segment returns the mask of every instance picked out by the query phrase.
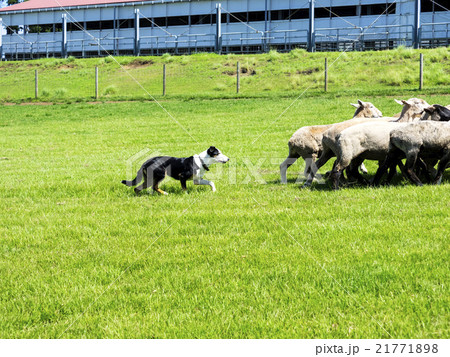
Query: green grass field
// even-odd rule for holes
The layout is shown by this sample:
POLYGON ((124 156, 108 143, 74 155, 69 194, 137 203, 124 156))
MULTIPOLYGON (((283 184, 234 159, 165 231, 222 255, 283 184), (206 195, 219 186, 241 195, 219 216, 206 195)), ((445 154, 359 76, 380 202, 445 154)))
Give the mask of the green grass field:
MULTIPOLYGON (((287 142, 293 132, 303 125, 331 123, 350 118, 354 109, 348 104, 359 99, 371 101, 388 116, 401 110, 393 96, 352 96, 341 94, 303 96, 283 114, 297 96, 283 95, 239 99, 169 98, 161 103, 187 131, 182 130, 156 103, 145 101, 95 104, 76 103, 0 106, 0 338, 449 338, 449 291, 448 287, 450 212, 450 171, 446 172, 441 186, 414 187, 397 175, 394 186, 375 188, 351 186, 334 193, 326 184, 315 184, 312 189, 302 189, 294 182, 304 166, 301 161, 288 170, 289 185, 279 185, 279 164, 287 156, 287 142), (144 193, 138 197, 119 181, 132 177, 142 161, 153 153, 185 157, 202 151, 214 144, 232 159, 226 166, 213 166, 205 177, 215 181, 217 192, 188 183, 189 194, 183 194, 179 182, 167 178, 161 186, 170 196, 160 196, 144 193)), ((432 103, 449 104, 448 85, 436 85, 435 93, 414 93, 432 103)), ((372 175, 377 167, 371 161, 366 165, 372 175)), ((331 161, 322 171, 331 169, 331 161)))
POLYGON ((371 96, 398 95, 413 96, 419 86, 419 57, 422 52, 424 56, 424 94, 446 94, 450 80, 450 47, 416 51, 408 48, 400 47, 396 50, 372 52, 309 53, 299 49, 283 54, 272 51, 266 54, 250 55, 220 55, 203 53, 190 56, 172 56, 168 54, 158 57, 131 57, 79 59, 57 59, 53 58, 22 62, 0 62, 0 102, 19 102, 35 100, 35 69, 39 76, 39 101, 92 101, 95 92, 94 69, 97 65, 99 69, 99 98, 104 101, 149 99, 149 95, 135 83, 136 79, 152 96, 162 98, 162 66, 167 65, 167 98, 178 99, 253 97, 289 97, 296 96, 307 88, 306 97, 323 95, 324 81, 324 59, 328 57, 329 71, 329 93, 335 96, 371 96), (239 60, 241 71, 241 93, 236 96, 236 64, 239 60))

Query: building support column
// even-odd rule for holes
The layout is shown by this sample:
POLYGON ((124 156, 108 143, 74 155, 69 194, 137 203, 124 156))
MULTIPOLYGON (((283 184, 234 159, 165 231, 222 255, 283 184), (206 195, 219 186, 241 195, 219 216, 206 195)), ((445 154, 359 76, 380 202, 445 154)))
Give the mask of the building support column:
POLYGON ((61 57, 63 58, 67 58, 67 16, 68 15, 64 14, 62 16, 62 33, 61 52, 61 57))
POLYGON ((221 54, 222 48, 222 38, 221 19, 221 4, 217 2, 216 7, 216 32, 215 47, 215 51, 219 54, 221 54))
POLYGON ((413 36, 413 47, 417 50, 420 46, 420 38, 421 24, 420 20, 421 6, 421 0, 415 0, 415 11, 414 15, 413 36))
POLYGON ((268 40, 267 42, 268 35, 267 30, 268 32, 268 0, 265 0, 265 21, 264 38, 264 42, 263 40, 264 46, 263 51, 266 52, 268 52, 268 40))
POLYGON ((2 36, 3 29, 2 22, 2 18, 0 18, 0 63, 3 59, 3 53, 2 36))
POLYGON ((136 56, 140 56, 140 14, 139 9, 135 9, 135 29, 134 48, 134 55, 136 56))
POLYGON ((316 0, 309 0, 309 28, 307 42, 307 50, 310 52, 315 52, 315 35, 314 12, 315 14, 314 7, 314 1, 316 0))
POLYGON ((117 17, 117 6, 114 6, 113 15, 113 35, 114 39, 113 40, 113 54, 116 55, 117 55, 117 17))

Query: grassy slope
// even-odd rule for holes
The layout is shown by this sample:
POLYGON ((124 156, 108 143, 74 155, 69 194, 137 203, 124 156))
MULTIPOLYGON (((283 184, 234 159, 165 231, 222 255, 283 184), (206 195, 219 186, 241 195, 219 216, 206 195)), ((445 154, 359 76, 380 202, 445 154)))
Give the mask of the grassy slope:
MULTIPOLYGON (((130 75, 139 81, 147 91, 153 95, 158 96, 162 93, 162 65, 167 64, 167 94, 178 98, 205 97, 235 97, 235 82, 236 62, 240 61, 241 67, 246 73, 241 74, 241 97, 252 97, 294 96, 308 87, 307 96, 322 95, 324 58, 329 57, 329 90, 331 95, 358 95, 367 96, 403 93, 410 96, 418 89, 419 75, 419 51, 400 47, 396 50, 375 52, 323 53, 308 53, 302 50, 295 50, 287 54, 280 54, 273 51, 267 54, 242 56, 238 55, 219 56, 214 54, 203 54, 176 57, 168 55, 157 57, 120 57, 116 60, 122 65, 126 72, 111 58, 77 60, 72 57, 66 60, 56 59, 48 59, 24 62, 0 62, 0 100, 5 101, 31 100, 34 96, 34 69, 39 71, 39 95, 41 100, 91 100, 94 94, 94 67, 99 66, 100 96, 105 100, 149 98, 145 91, 138 87, 130 75)), ((450 49, 442 47, 437 49, 421 50, 425 58, 424 83, 427 93, 447 93, 450 80, 450 49)))
MULTIPOLYGON (((163 104, 194 136, 200 145, 194 142, 154 103, 79 104, 47 106, 4 106, 0 112, 0 210, 2 214, 0 231, 0 338, 59 337, 73 338, 251 338, 380 338, 392 336, 398 338, 448 338, 449 298, 448 284, 449 178, 448 171, 441 186, 414 187, 400 180, 397 186, 376 189, 355 187, 333 192, 319 185, 312 190, 300 190, 296 184, 279 185, 278 165, 287 153, 287 140, 295 129, 306 124, 332 122, 349 118, 354 110, 348 105, 355 97, 301 99, 274 124, 269 126, 293 100, 280 98, 228 100, 167 101, 163 104), (127 176, 126 160, 144 148, 179 157, 198 152, 212 144, 216 145, 233 159, 226 167, 214 167, 207 176, 215 180, 218 192, 213 195, 208 188, 189 185, 190 195, 183 195, 177 182, 166 180, 163 188, 172 194, 166 197, 144 195, 137 197, 119 182, 127 176), (251 174, 247 184, 246 158, 255 165, 258 159, 265 160, 259 170, 266 184, 257 183, 251 174), (253 140, 267 127, 267 132, 253 145, 253 140), (102 295, 112 281, 114 285, 102 295), (337 280, 331 279, 322 267, 337 280)), ((399 106, 389 97, 367 98, 388 115, 399 111, 399 106)), ((448 104, 448 96, 424 96, 430 102, 448 104)), ((291 182, 302 166, 297 164, 288 171, 291 182)), ((374 171, 374 163, 368 163, 369 170, 374 171)))

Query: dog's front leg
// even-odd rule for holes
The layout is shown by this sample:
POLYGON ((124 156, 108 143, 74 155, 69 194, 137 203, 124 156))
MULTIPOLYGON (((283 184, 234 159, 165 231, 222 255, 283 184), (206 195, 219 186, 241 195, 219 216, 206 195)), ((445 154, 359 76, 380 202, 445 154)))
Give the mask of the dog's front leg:
POLYGON ((211 186, 212 191, 215 192, 216 190, 215 186, 213 182, 205 179, 194 179, 194 184, 197 185, 207 185, 211 186))

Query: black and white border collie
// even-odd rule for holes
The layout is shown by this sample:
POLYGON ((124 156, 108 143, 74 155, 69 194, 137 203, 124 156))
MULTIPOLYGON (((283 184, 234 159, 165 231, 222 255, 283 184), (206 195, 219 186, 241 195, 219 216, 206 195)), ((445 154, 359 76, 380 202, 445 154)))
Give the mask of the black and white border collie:
POLYGON ((175 179, 180 181, 183 191, 186 191, 186 181, 192 179, 195 185, 210 185, 213 192, 217 191, 216 190, 214 183, 203 178, 205 171, 209 171, 209 166, 215 163, 225 163, 229 161, 229 158, 221 153, 216 147, 212 146, 200 154, 184 158, 178 158, 166 156, 162 156, 154 157, 146 161, 137 172, 137 176, 131 181, 123 180, 122 183, 130 187, 134 186, 143 181, 143 183, 133 189, 137 194, 148 187, 152 187, 153 191, 162 194, 167 195, 168 193, 160 189, 158 185, 167 175, 175 179))

